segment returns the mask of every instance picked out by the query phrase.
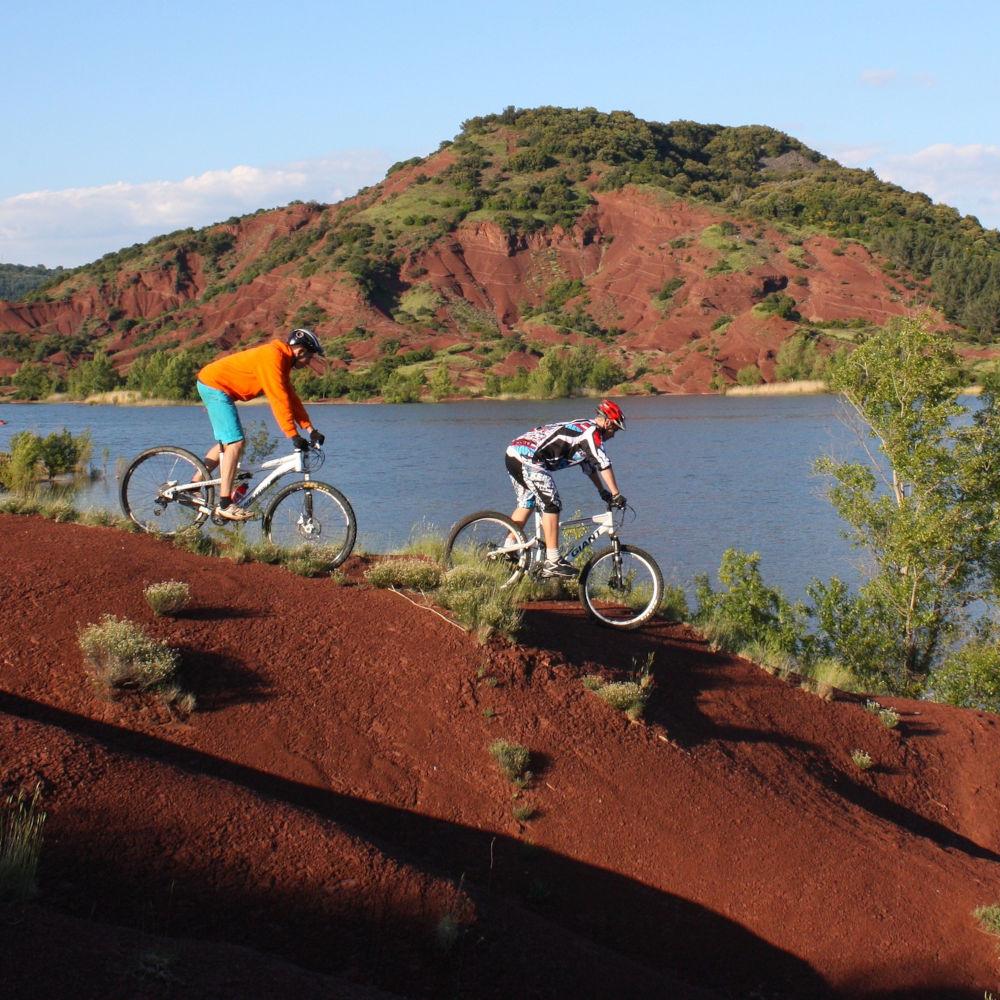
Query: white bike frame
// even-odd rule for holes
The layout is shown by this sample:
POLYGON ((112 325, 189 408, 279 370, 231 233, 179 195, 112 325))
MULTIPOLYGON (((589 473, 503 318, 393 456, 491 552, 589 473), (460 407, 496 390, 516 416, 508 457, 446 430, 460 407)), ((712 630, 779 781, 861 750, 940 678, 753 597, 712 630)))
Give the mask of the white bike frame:
MULTIPOLYGON (((290 455, 263 462, 259 466, 246 468, 238 467, 235 482, 248 480, 258 473, 268 469, 273 470, 254 489, 246 493, 237 503, 239 507, 247 507, 268 489, 276 480, 290 473, 302 473, 307 482, 310 478, 309 452, 296 450, 290 455)), ((162 490, 160 495, 169 500, 176 500, 179 494, 196 492, 205 486, 217 486, 221 484, 221 477, 208 480, 172 485, 162 490)), ((201 513, 212 515, 213 509, 199 503, 194 505, 201 513)))
MULTIPOLYGON (((614 524, 614 515, 610 510, 602 514, 566 520, 559 522, 560 533, 564 527, 593 523, 598 526, 588 535, 583 538, 564 554, 566 561, 571 562, 603 535, 609 535, 614 543, 618 542, 614 524)), ((514 545, 504 546, 504 551, 516 552, 520 550, 529 550, 529 569, 532 562, 543 562, 545 548, 541 512, 534 510, 534 536, 523 545, 514 545)))

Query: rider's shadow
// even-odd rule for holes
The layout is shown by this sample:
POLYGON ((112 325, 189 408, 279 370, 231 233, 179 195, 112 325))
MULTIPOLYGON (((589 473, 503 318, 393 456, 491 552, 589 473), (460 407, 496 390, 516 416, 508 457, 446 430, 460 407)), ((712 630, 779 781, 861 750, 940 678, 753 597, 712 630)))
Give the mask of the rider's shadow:
POLYGON ((232 705, 261 702, 269 698, 270 686, 260 674, 245 664, 231 657, 189 646, 182 645, 177 648, 180 655, 180 667, 179 671, 182 687, 196 696, 198 713, 217 711, 232 705))
POLYGON ((708 740, 754 741, 758 739, 774 740, 773 736, 747 728, 737 730, 721 726, 700 708, 699 702, 708 694, 731 686, 734 682, 726 674, 718 655, 711 652, 704 641, 676 623, 654 621, 636 630, 616 630, 598 627, 577 608, 532 607, 525 608, 520 642, 556 653, 581 676, 599 671, 619 681, 637 677, 647 666, 654 679, 654 688, 644 713, 645 722, 661 726, 673 741, 684 747, 692 747, 708 740))

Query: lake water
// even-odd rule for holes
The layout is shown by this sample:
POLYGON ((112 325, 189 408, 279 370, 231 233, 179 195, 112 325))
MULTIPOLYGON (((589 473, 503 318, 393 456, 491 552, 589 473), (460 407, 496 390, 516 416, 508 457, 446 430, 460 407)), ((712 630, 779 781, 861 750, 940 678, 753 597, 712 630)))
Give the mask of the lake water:
MULTIPOLYGON (((727 546, 760 551, 764 578, 800 598, 810 578, 836 575, 855 582, 857 556, 840 536, 840 523, 822 494, 823 482, 810 473, 813 461, 824 453, 847 459, 861 454, 858 436, 843 422, 843 407, 836 397, 652 397, 626 400, 628 431, 615 437, 608 447, 621 488, 639 516, 623 530, 624 539, 648 549, 660 563, 666 580, 688 586, 695 573, 715 574, 727 546)), ((593 404, 585 399, 400 405, 309 404, 310 414, 327 437, 327 461, 316 477, 332 483, 349 497, 358 517, 360 545, 379 552, 406 541, 415 526, 428 523, 444 532, 462 515, 480 509, 512 510, 513 496, 503 463, 504 448, 518 433, 536 424, 588 415, 593 404)), ((93 465, 107 467, 107 477, 87 488, 77 505, 118 508, 116 473, 118 462, 156 444, 178 444, 201 455, 210 441, 208 420, 201 406, 122 407, 73 404, 0 404, 0 451, 17 431, 25 428, 43 435, 67 426, 73 433, 89 429, 94 443, 93 465)), ((591 484, 576 468, 556 475, 566 511, 598 512, 599 502, 591 484)), ((245 406, 240 408, 247 429, 262 420, 277 435, 268 406, 245 406)))

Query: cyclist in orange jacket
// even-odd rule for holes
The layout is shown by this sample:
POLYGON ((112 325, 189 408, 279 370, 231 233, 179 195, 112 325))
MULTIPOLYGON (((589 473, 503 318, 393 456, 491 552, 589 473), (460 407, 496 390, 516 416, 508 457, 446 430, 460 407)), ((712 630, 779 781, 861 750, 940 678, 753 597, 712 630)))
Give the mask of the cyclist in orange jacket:
POLYGON ((223 357, 203 367, 198 373, 197 390, 208 412, 216 442, 204 458, 209 472, 220 466, 220 497, 215 513, 222 518, 233 521, 246 521, 257 515, 232 502, 232 491, 245 437, 235 403, 265 395, 280 428, 297 449, 304 450, 311 444, 323 444, 325 436, 314 428, 306 411, 290 382, 292 368, 306 367, 313 357, 325 355, 322 346, 313 331, 302 328, 292 331, 285 342, 277 340, 223 357), (299 433, 296 425, 310 436, 307 442, 299 433))

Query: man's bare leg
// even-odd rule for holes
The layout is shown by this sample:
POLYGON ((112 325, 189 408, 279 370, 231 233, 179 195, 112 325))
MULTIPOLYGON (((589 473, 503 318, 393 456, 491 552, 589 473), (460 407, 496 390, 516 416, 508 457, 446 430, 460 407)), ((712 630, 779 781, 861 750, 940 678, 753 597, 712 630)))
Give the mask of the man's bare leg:
MULTIPOLYGON (((222 446, 216 443, 204 457, 203 461, 209 473, 213 473, 219 464, 222 451, 222 446)), ((196 482, 201 481, 201 473, 196 473, 191 481, 196 482)))
POLYGON ((240 457, 244 447, 244 440, 227 444, 221 449, 220 472, 220 494, 223 498, 231 496, 240 457))

